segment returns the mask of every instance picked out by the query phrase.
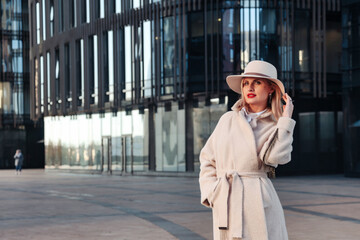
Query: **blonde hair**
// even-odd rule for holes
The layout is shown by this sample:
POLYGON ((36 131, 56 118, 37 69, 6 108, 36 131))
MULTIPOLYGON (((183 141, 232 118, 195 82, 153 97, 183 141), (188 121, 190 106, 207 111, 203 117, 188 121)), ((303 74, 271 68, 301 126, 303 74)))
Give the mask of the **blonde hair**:
MULTIPOLYGON (((259 78, 260 79, 267 83, 274 91, 271 95, 272 95, 271 104, 268 104, 267 109, 270 109, 272 112, 276 120, 277 120, 282 116, 283 110, 281 101, 282 95, 280 88, 274 83, 271 81, 267 79, 259 78)), ((240 95, 240 100, 241 100, 240 104, 240 108, 241 108, 245 107, 248 111, 249 108, 248 105, 243 97, 243 94, 240 95)), ((241 81, 240 85, 241 87, 241 93, 243 92, 243 86, 242 82, 244 78, 241 81)))

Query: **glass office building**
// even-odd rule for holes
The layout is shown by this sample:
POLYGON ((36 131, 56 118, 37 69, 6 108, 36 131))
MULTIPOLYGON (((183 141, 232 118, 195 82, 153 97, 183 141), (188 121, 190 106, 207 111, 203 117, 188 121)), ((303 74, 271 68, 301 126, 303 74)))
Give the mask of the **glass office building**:
POLYGON ((55 169, 121 173, 195 173, 199 171, 199 152, 214 128, 220 116, 230 108, 239 97, 226 86, 226 75, 242 73, 247 63, 255 59, 262 59, 275 64, 289 94, 297 101, 294 116, 297 123, 294 139, 293 162, 278 169, 280 174, 315 173, 334 173, 343 171, 342 142, 343 128, 341 70, 341 22, 340 1, 268 0, 213 1, 193 0, 182 1, 136 0, 29 0, 31 32, 30 37, 31 94, 32 98, 31 117, 35 120, 44 119, 46 169, 55 169))
POLYGON ((360 109, 359 105, 360 95, 360 20, 359 16, 360 10, 360 0, 354 1, 346 0, 342 2, 342 12, 343 50, 343 101, 344 123, 344 148, 345 176, 360 176, 360 109))
POLYGON ((0 0, 0 15, 1 19, 0 26, 0 40, 1 48, 0 58, 1 62, 0 69, 0 169, 14 168, 14 156, 16 149, 21 149, 24 155, 24 167, 28 168, 33 167, 43 167, 44 163, 44 156, 40 153, 44 151, 43 138, 43 125, 41 120, 35 124, 30 119, 29 54, 29 42, 28 5, 26 1, 16 0, 0 0))

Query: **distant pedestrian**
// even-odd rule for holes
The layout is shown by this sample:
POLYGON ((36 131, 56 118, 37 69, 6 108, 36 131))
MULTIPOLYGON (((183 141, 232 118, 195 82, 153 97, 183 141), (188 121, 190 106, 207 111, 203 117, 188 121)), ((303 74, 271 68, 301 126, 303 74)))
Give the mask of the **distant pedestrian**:
POLYGON ((266 173, 274 173, 274 168, 281 164, 287 164, 291 159, 291 154, 295 121, 291 119, 294 107, 290 96, 286 94, 283 83, 277 79, 277 71, 273 65, 264 61, 252 61, 247 65, 243 74, 239 75, 228 76, 226 80, 230 88, 241 95, 240 99, 236 102, 231 111, 224 114, 220 119, 215 129, 200 153, 200 160, 201 164, 200 177, 201 203, 213 209, 213 229, 214 239, 271 240, 287 240, 288 238, 283 210, 281 204, 274 188, 266 173), (285 104, 281 103, 282 98, 285 104))
POLYGON ((15 163, 16 171, 16 175, 21 174, 22 166, 24 158, 23 157, 22 153, 20 149, 17 149, 15 155, 14 154, 15 163))

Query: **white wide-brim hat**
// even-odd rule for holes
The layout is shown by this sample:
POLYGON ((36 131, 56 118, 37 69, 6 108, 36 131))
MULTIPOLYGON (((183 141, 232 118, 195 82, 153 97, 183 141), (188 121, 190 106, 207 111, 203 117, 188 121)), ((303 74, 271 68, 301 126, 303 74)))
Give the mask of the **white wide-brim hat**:
POLYGON ((234 91, 240 94, 242 94, 241 89, 241 83, 243 78, 248 77, 253 77, 258 78, 267 79, 275 83, 280 89, 283 95, 285 94, 285 89, 283 83, 278 79, 277 78, 277 71, 275 67, 271 64, 267 62, 259 60, 255 60, 250 62, 249 62, 245 68, 244 72, 240 75, 229 75, 226 79, 228 86, 234 91))

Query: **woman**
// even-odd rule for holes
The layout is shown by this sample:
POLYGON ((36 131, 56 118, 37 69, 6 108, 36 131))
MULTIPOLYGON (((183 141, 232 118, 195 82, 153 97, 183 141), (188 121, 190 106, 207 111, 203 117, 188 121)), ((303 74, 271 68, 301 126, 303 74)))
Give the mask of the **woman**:
POLYGON ((21 174, 22 167, 23 161, 23 156, 20 149, 17 149, 15 154, 14 157, 15 161, 16 173, 14 174, 18 175, 16 174, 21 174))
POLYGON ((201 169, 199 178, 202 204, 213 209, 213 229, 214 239, 224 239, 279 240, 288 239, 283 210, 275 190, 266 173, 281 164, 285 164, 290 161, 292 148, 293 132, 295 121, 291 119, 293 108, 292 100, 285 92, 282 82, 277 79, 277 72, 274 66, 264 61, 252 61, 247 65, 243 74, 228 76, 226 80, 230 88, 241 95, 241 99, 236 102, 231 111, 224 114, 220 119, 214 131, 201 151, 200 156, 201 169), (281 97, 287 103, 282 107, 281 97))

